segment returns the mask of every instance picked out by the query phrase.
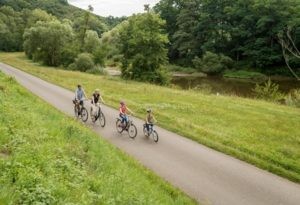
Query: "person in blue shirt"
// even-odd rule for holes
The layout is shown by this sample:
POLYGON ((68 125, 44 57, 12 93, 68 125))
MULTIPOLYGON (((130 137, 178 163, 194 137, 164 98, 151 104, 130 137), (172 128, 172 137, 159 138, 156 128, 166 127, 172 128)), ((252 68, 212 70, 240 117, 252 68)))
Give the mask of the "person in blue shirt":
POLYGON ((85 92, 81 85, 78 85, 76 90, 75 93, 75 101, 79 102, 80 105, 83 106, 85 98, 86 100, 87 98, 85 92))

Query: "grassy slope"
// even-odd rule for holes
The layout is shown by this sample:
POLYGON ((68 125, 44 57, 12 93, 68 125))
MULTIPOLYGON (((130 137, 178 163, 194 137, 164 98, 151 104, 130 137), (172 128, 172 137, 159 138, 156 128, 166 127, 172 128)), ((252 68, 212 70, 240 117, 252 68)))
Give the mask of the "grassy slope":
POLYGON ((74 120, 65 116, 16 84, 14 80, 0 73, 0 185, 0 204, 35 204, 39 202, 43 204, 142 204, 194 204, 195 202, 157 177, 120 151, 74 120))
POLYGON ((145 108, 149 107, 153 108, 160 123, 163 127, 176 132, 208 146, 239 158, 248 162, 294 181, 300 182, 300 110, 295 108, 287 107, 261 101, 233 97, 206 95, 190 91, 183 91, 135 82, 128 82, 108 77, 97 76, 76 72, 65 71, 47 67, 43 67, 33 63, 25 58, 23 53, 1 53, 0 60, 44 79, 72 90, 77 83, 81 82, 89 93, 95 88, 100 88, 106 102, 113 107, 117 107, 120 99, 124 99, 132 110, 134 110, 140 117, 144 116, 145 108))

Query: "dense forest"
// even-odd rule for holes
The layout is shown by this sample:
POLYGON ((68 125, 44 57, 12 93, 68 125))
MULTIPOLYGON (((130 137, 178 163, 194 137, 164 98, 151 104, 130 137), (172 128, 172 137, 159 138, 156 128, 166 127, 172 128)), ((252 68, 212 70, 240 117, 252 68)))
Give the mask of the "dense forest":
POLYGON ((69 5, 67 0, 0 0, 0 51, 24 51, 30 59, 52 66, 61 66, 69 69, 95 73, 100 72, 105 63, 120 65, 123 77, 126 78, 162 84, 167 83, 168 79, 167 70, 169 64, 184 68, 188 67, 197 71, 213 75, 222 73, 226 70, 244 70, 248 69, 270 74, 280 74, 287 62, 295 73, 299 72, 300 62, 297 48, 300 48, 300 5, 299 0, 271 0, 267 1, 257 0, 162 0, 153 8, 145 5, 145 13, 134 15, 128 18, 102 17, 93 14, 93 9, 91 5, 86 11, 69 5))

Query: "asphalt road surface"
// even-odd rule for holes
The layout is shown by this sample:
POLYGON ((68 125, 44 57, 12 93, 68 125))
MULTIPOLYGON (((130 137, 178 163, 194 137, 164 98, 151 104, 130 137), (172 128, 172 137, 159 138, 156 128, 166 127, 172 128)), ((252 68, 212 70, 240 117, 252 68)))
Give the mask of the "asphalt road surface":
MULTIPOLYGON (((300 185, 292 182, 260 169, 234 158, 206 147, 181 136, 158 127, 156 129, 161 137, 157 145, 153 140, 144 138, 142 129, 143 121, 138 119, 134 118, 134 122, 138 129, 138 134, 135 140, 131 140, 126 133, 120 134, 116 132, 115 123, 119 111, 103 105, 103 111, 106 117, 107 124, 105 128, 101 128, 99 124, 94 125, 90 121, 86 124, 97 133, 102 136, 110 142, 132 156, 145 166, 175 186, 179 188, 202 204, 227 205, 300 205, 300 185)), ((58 109, 69 115, 73 115, 73 106, 71 101, 74 97, 74 93, 70 91, 42 80, 5 64, 0 63, 0 70, 9 75, 15 77, 18 82, 33 93, 58 109)))

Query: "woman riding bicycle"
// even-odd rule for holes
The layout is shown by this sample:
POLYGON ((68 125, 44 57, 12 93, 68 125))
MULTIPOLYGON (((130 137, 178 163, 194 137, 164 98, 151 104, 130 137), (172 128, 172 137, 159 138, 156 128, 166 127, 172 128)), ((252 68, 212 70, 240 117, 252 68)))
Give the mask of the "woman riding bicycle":
POLYGON ((91 104, 92 104, 91 108, 91 112, 90 112, 92 116, 93 111, 93 107, 94 105, 95 107, 100 100, 103 104, 104 102, 104 101, 100 93, 100 90, 98 89, 96 89, 93 94, 91 100, 91 104))

